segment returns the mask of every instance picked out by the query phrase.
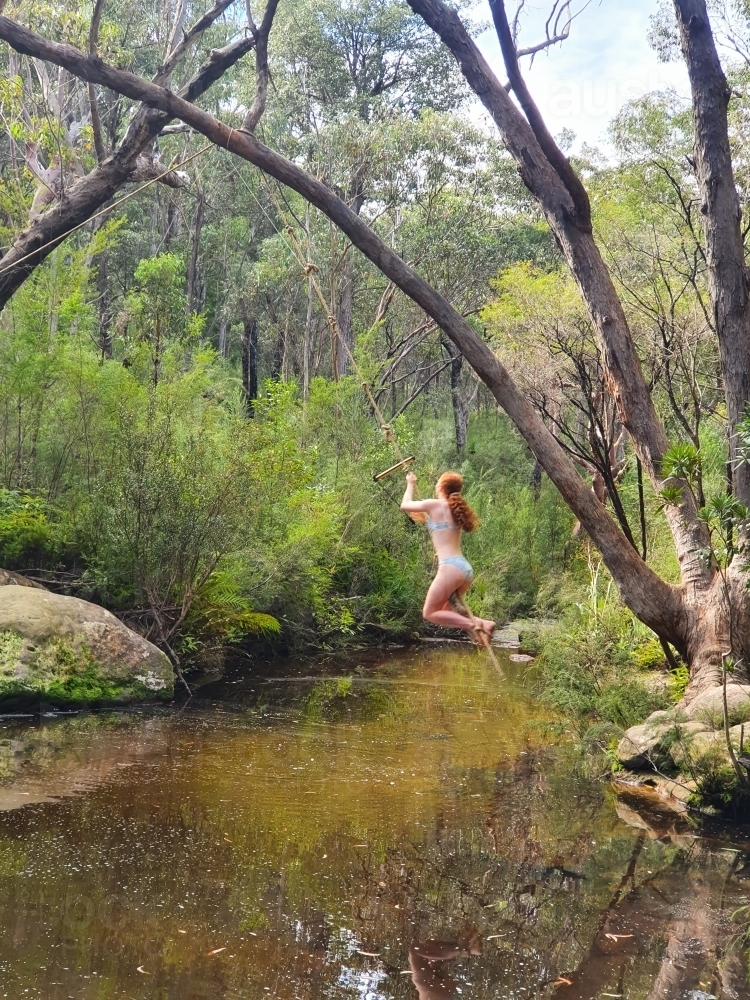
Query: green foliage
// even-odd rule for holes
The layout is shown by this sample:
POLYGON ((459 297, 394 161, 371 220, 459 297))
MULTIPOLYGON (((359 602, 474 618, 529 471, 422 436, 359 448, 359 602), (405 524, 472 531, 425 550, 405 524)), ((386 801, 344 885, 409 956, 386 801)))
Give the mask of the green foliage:
POLYGON ((594 567, 586 598, 567 611, 558 625, 540 633, 541 652, 530 674, 540 695, 570 720, 579 738, 598 743, 603 751, 612 737, 630 726, 640 722, 654 710, 668 707, 670 702, 665 690, 644 682, 642 672, 644 665, 654 663, 653 641, 648 632, 620 603, 599 567, 594 567))
POLYGON ((186 616, 178 647, 180 654, 194 655, 212 646, 220 648, 225 645, 239 643, 248 636, 278 636, 281 624, 273 616, 254 610, 249 599, 242 591, 235 574, 225 569, 216 571, 200 586, 186 616))
POLYGON ((633 652, 633 660, 636 666, 642 670, 651 670, 659 668, 663 666, 665 661, 665 656, 664 651, 659 641, 655 637, 636 647, 633 652))
POLYGON ((672 700, 676 702, 682 698, 687 688, 690 677, 689 670, 685 664, 679 664, 677 668, 671 671, 669 680, 668 689, 672 700))
POLYGON ((178 367, 183 359, 185 351, 195 342, 200 333, 202 322, 201 318, 187 311, 187 301, 184 289, 185 265, 177 255, 168 253, 140 261, 134 272, 135 288, 128 296, 125 305, 125 320, 128 329, 124 342, 129 355, 129 363, 138 368, 143 365, 143 349, 148 357, 149 376, 155 384, 164 376, 164 366, 178 367))
POLYGON ((45 566, 54 563, 61 551, 60 531, 49 521, 44 503, 40 498, 21 494, 17 491, 0 488, 0 566, 10 569, 20 569, 31 566, 45 566))
POLYGON ((684 442, 679 442, 671 446, 665 453, 662 460, 662 475, 666 478, 673 477, 684 480, 692 486, 695 482, 701 467, 701 458, 700 453, 694 445, 684 442))

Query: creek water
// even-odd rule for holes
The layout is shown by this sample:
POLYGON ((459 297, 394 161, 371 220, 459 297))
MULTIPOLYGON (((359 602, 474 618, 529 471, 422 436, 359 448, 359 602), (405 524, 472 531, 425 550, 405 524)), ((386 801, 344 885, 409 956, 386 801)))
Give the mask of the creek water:
POLYGON ((79 715, 53 720, 0 720, 0 998, 175 1000, 267 998, 511 998, 548 997, 700 998, 749 996, 744 965, 744 907, 750 903, 750 841, 744 833, 712 834, 584 775, 569 747, 553 745, 545 731, 546 717, 502 652, 507 678, 502 682, 481 653, 457 646, 351 655, 345 662, 284 664, 284 677, 232 676, 203 687, 185 708, 79 715))

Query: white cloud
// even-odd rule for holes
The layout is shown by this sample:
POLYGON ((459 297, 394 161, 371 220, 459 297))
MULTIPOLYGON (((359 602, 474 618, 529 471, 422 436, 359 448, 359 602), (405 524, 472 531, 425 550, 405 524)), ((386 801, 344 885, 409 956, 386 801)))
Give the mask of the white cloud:
MULTIPOLYGON (((648 92, 672 87, 687 98, 690 94, 687 74, 683 63, 660 64, 648 43, 649 17, 656 9, 656 0, 596 0, 574 21, 568 41, 537 55, 530 70, 527 58, 523 60, 524 77, 552 133, 571 128, 576 134, 576 149, 582 142, 607 148, 606 131, 613 117, 627 102, 648 92)), ((544 23, 550 6, 537 0, 522 22, 521 45, 533 44, 544 37, 544 23)), ((477 40, 485 56, 501 78, 505 79, 499 47, 493 28, 482 33, 477 40)))

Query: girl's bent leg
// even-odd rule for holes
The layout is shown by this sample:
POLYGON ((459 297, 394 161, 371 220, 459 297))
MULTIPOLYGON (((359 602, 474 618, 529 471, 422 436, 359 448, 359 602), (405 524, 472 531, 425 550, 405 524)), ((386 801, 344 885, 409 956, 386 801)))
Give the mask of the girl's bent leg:
POLYGON ((448 600, 453 592, 460 589, 467 582, 463 573, 455 567, 447 566, 440 568, 427 594, 423 611, 423 616, 426 620, 444 627, 460 628, 472 632, 475 627, 473 622, 468 618, 449 609, 448 600))
MULTIPOLYGON (((474 622, 475 629, 477 627, 487 634, 489 642, 496 629, 496 622, 492 620, 488 620, 475 617, 474 622)), ((456 592, 460 598, 463 598, 472 585, 473 579, 464 580, 462 584, 457 588, 456 592)))

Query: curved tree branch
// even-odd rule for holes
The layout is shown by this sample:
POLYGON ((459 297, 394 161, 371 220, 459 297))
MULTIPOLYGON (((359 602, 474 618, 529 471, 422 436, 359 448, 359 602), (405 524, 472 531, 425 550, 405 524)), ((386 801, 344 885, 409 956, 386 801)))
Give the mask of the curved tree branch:
MULTIPOLYGON (((144 106, 137 110, 123 139, 110 157, 74 185, 55 206, 53 211, 46 211, 37 218, 30 227, 15 237, 10 248, 0 260, 0 309, 6 304, 15 292, 73 228, 84 222, 109 201, 119 188, 130 181, 142 154, 171 119, 169 114, 144 106)), ((220 49, 212 50, 208 58, 180 93, 186 101, 194 101, 256 44, 252 36, 238 40, 220 49)))
POLYGON ((256 93, 251 107, 244 119, 242 129, 250 132, 254 132, 265 110, 270 77, 268 61, 268 40, 278 4, 278 0, 269 0, 259 29, 254 29, 253 33, 256 43, 256 93))

